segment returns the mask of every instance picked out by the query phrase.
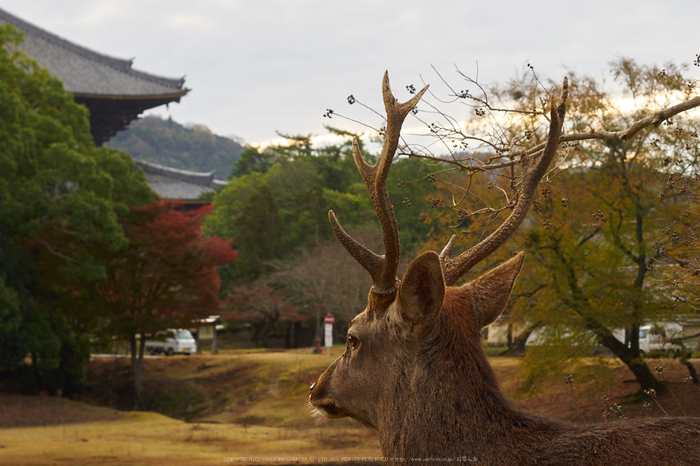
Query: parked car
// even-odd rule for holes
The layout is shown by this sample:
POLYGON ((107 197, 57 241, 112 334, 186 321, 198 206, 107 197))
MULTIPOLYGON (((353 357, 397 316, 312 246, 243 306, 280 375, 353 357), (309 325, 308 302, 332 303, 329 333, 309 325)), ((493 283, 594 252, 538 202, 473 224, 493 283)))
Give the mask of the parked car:
POLYGON ((671 339, 678 338, 683 336, 683 328, 680 324, 664 322, 664 323, 651 324, 640 327, 639 332, 639 345, 642 354, 656 353, 667 353, 674 350, 681 350, 680 346, 671 343, 671 339))
POLYGON ((196 341, 189 330, 179 329, 170 329, 164 332, 160 332, 152 339, 146 340, 146 351, 151 355, 162 353, 169 356, 178 353, 188 355, 197 351, 196 341))

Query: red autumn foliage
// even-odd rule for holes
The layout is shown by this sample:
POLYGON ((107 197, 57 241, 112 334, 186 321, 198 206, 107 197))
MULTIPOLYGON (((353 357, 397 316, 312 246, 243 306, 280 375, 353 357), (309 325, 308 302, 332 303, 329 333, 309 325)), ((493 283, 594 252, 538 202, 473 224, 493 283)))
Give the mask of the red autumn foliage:
POLYGON ((179 201, 158 200, 142 207, 133 207, 130 215, 121 223, 130 245, 116 253, 108 253, 107 279, 98 283, 96 288, 97 294, 109 311, 110 328, 113 334, 127 338, 131 343, 131 361, 134 374, 134 386, 136 394, 136 406, 140 405, 143 386, 141 373, 146 337, 166 328, 190 327, 194 321, 215 313, 221 305, 218 294, 221 281, 216 271, 217 266, 234 263, 239 252, 231 248, 232 241, 225 241, 215 236, 203 237, 201 218, 213 210, 211 205, 187 212, 172 209, 183 204, 179 201))
POLYGON ((110 253, 107 269, 107 280, 97 283, 97 293, 110 310, 111 327, 116 332, 129 337, 133 332, 150 334, 168 327, 189 327, 193 320, 205 317, 215 312, 220 306, 218 295, 220 281, 216 268, 235 261, 238 252, 232 249, 232 241, 225 241, 217 237, 202 237, 201 232, 201 218, 211 212, 212 205, 188 212, 172 209, 182 203, 175 201, 159 200, 145 206, 132 208, 131 214, 123 223, 124 232, 129 240, 129 246, 116 253, 110 253))
POLYGON ((204 318, 216 312, 221 304, 218 298, 220 279, 216 271, 217 266, 233 263, 238 255, 232 248, 232 240, 225 241, 217 237, 202 237, 201 232, 201 218, 213 210, 210 205, 190 212, 172 209, 183 204, 178 201, 159 200, 142 207, 133 207, 130 215, 121 223, 130 245, 116 253, 108 253, 107 279, 97 283, 96 294, 108 310, 109 327, 113 334, 128 338, 131 343, 131 355, 137 406, 141 405, 142 383, 142 365, 146 337, 166 328, 190 327, 195 320, 204 318))
POLYGON ((145 340, 162 329, 192 327, 194 322, 217 312, 221 305, 218 295, 220 282, 216 267, 235 262, 238 252, 232 249, 232 240, 202 236, 202 218, 213 210, 209 205, 193 211, 173 210, 183 206, 181 201, 158 200, 144 206, 134 207, 120 221, 129 245, 113 251, 95 238, 81 238, 62 230, 45 228, 26 249, 35 256, 40 279, 45 283, 46 295, 54 309, 62 309, 65 316, 86 322, 99 320, 107 335, 120 337, 130 342, 137 406, 140 402, 142 387, 141 371, 145 340), (67 254, 79 254, 86 251, 90 259, 83 253, 81 266, 67 254), (73 265, 73 269, 65 268, 66 263, 73 265))

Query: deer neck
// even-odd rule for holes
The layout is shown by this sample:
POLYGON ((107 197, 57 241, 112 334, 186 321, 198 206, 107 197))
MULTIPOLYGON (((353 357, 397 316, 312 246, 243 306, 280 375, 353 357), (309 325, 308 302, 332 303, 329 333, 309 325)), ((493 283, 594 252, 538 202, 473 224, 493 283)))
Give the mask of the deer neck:
POLYGON ((481 346, 479 332, 467 316, 454 310, 448 299, 433 329, 416 354, 413 368, 386 398, 389 402, 378 426, 382 448, 386 457, 411 458, 477 457, 480 462, 504 453, 493 449, 500 445, 513 445, 525 430, 540 427, 542 431, 554 431, 549 421, 529 416, 515 409, 501 391, 496 377, 481 346), (499 438, 507 438, 509 442, 499 442, 499 438))

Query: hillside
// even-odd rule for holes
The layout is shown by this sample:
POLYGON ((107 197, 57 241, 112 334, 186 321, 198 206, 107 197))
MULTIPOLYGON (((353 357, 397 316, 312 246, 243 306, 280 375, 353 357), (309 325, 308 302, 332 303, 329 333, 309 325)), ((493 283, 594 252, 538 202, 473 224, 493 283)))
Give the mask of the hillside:
POLYGON ((184 126, 170 119, 166 120, 153 116, 149 116, 132 122, 127 129, 117 134, 104 145, 128 152, 133 158, 175 168, 203 172, 215 171, 216 178, 224 179, 228 176, 244 147, 232 139, 216 135, 203 125, 184 126))

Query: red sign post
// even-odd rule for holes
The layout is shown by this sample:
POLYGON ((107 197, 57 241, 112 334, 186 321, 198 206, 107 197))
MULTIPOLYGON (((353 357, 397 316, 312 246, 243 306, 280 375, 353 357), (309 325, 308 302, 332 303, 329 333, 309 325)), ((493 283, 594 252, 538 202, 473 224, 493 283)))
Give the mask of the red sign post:
POLYGON ((333 343, 332 328, 333 330, 334 319, 333 315, 327 314, 324 318, 324 326, 325 346, 328 348, 332 347, 333 343))

